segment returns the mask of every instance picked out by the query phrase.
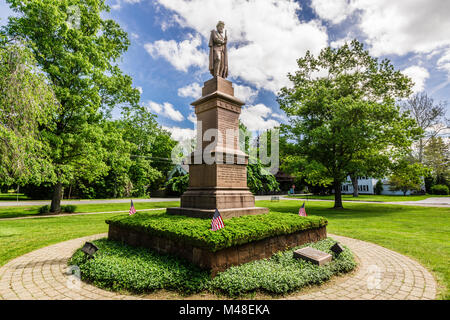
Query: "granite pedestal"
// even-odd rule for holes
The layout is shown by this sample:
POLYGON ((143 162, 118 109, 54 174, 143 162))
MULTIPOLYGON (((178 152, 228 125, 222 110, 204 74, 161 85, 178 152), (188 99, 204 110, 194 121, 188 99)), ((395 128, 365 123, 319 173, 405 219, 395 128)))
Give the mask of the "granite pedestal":
POLYGON ((190 177, 188 190, 181 196, 181 207, 167 209, 168 214, 178 214, 196 217, 211 218, 216 208, 220 211, 223 218, 229 218, 244 215, 261 214, 269 212, 268 208, 255 207, 255 199, 247 186, 247 172, 248 156, 239 149, 239 116, 241 112, 241 108, 244 103, 234 96, 234 90, 231 82, 218 76, 204 83, 201 98, 192 103, 197 117, 197 149, 189 156, 189 171, 190 177), (209 134, 217 132, 213 137, 209 134))

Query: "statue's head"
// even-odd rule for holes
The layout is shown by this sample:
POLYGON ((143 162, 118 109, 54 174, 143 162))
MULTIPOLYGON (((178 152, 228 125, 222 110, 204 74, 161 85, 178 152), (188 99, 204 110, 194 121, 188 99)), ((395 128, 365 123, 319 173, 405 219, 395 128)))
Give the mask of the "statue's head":
POLYGON ((223 21, 219 21, 216 26, 217 30, 221 33, 223 32, 224 28, 225 25, 223 21))

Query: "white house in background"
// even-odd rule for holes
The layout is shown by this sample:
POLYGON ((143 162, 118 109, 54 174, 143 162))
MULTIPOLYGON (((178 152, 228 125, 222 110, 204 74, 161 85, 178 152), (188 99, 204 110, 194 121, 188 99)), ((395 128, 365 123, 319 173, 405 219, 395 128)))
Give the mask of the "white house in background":
MULTIPOLYGON (((368 177, 358 177, 358 190, 359 194, 375 194, 375 186, 379 179, 375 179, 368 177)), ((390 188, 389 181, 386 179, 381 179, 383 186, 383 191, 380 193, 383 195, 403 195, 403 191, 391 191, 390 188)), ((342 194, 353 194, 353 186, 350 177, 347 177, 347 181, 341 185, 341 190, 342 194)), ((411 195, 411 191, 408 190, 406 195, 411 195)))

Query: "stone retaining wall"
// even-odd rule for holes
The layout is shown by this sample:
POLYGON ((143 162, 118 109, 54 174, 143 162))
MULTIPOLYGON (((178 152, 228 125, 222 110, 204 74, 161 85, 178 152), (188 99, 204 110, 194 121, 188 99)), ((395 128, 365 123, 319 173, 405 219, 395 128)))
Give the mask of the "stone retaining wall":
POLYGON ((170 239, 149 235, 143 232, 139 232, 129 229, 117 226, 109 225, 108 238, 112 240, 121 241, 130 245, 150 248, 158 252, 171 254, 187 260, 205 269, 211 270, 214 277, 218 271, 223 271, 232 266, 238 265, 252 261, 268 258, 278 251, 285 250, 310 242, 315 242, 327 238, 326 226, 314 229, 304 230, 291 234, 272 237, 212 252, 206 249, 200 248, 181 242, 176 242, 170 239))

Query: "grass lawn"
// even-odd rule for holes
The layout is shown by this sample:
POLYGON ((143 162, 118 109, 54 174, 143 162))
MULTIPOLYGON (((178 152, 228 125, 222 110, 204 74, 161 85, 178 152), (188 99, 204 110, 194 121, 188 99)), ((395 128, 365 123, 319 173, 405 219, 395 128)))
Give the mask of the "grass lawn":
POLYGON ((106 218, 110 218, 119 214, 114 214, 83 215, 75 216, 70 216, 51 218, 28 219, 16 220, 6 220, 0 221, 0 265, 3 265, 10 260, 33 250, 63 241, 90 235, 107 232, 107 224, 104 222, 106 218))
MULTIPOLYGON (((328 202, 307 202, 306 207, 307 215, 317 215, 325 217, 329 221, 328 232, 336 234, 351 237, 375 243, 403 254, 415 259, 434 273, 439 283, 441 291, 440 298, 450 299, 450 209, 446 208, 367 204, 359 203, 345 203, 345 210, 338 210, 328 209, 333 205, 328 202)), ((107 225, 104 220, 120 214, 98 214, 47 218, 0 221, 0 266, 14 258, 36 249, 52 244, 71 239, 99 233, 107 232, 107 225)), ((264 206, 280 212, 297 214, 301 201, 286 200, 277 202, 265 201, 257 201, 257 206, 264 206)), ((110 204, 107 210, 103 208, 98 211, 109 211, 128 210, 130 204, 110 204)), ((135 203, 137 210, 143 209, 144 203, 135 203)), ((161 205, 161 203, 146 203, 145 205, 161 205)), ((178 205, 178 202, 170 202, 171 205, 178 205)), ((93 207, 98 205, 88 205, 93 207)))
MULTIPOLYGON (((113 203, 109 204, 84 204, 76 205, 75 213, 98 212, 123 211, 130 209, 130 203, 113 203)), ((39 215, 38 211, 41 206, 12 206, 10 207, 0 207, 0 219, 5 218, 27 217, 28 216, 39 215)), ((179 205, 179 201, 168 201, 164 202, 138 202, 134 203, 136 210, 159 208, 175 207, 179 205)))
MULTIPOLYGON (((386 202, 411 201, 424 200, 428 198, 435 197, 448 197, 450 196, 436 195, 428 195, 430 194, 422 195, 401 196, 399 195, 367 195, 361 194, 357 197, 353 197, 353 195, 346 194, 342 196, 343 201, 363 201, 386 202)), ((288 196, 301 199, 313 199, 330 200, 334 200, 334 195, 327 195, 323 196, 317 195, 304 196, 298 195, 292 195, 288 196)))

